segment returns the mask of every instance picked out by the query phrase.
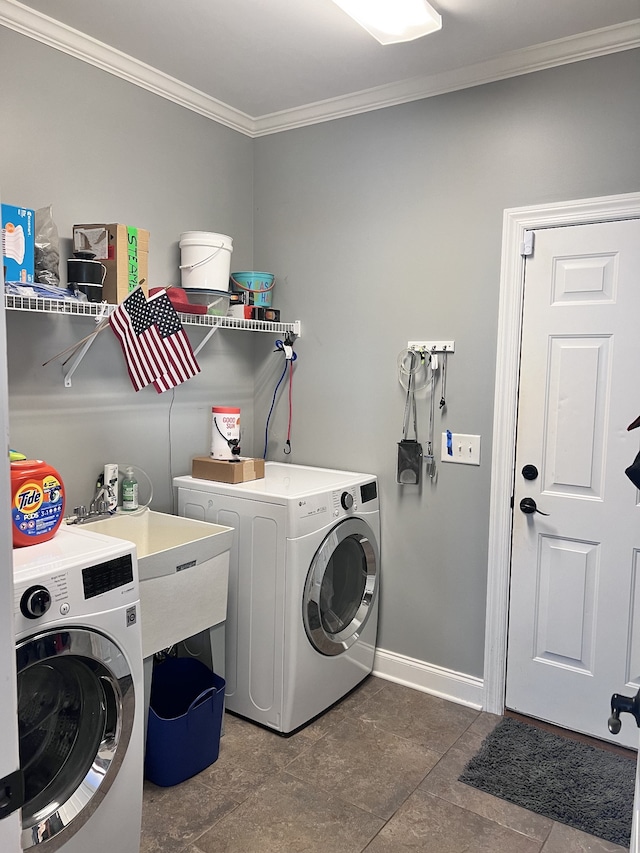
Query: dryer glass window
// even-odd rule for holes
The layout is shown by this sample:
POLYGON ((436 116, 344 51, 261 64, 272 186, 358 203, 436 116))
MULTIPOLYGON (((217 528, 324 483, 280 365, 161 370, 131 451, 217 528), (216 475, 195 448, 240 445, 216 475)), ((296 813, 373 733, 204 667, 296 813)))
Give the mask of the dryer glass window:
POLYGON ((320 617, 324 630, 330 634, 339 634, 352 622, 361 604, 367 580, 367 570, 366 561, 362 548, 356 539, 349 537, 341 542, 331 556, 322 580, 320 592, 320 617))
POLYGON ((351 647, 357 640, 370 614, 373 601, 377 591, 378 567, 379 558, 374 536, 368 525, 361 519, 349 519, 339 523, 323 541, 315 555, 308 573, 305 587, 303 605, 303 618, 307 636, 316 650, 326 655, 339 655, 351 647))

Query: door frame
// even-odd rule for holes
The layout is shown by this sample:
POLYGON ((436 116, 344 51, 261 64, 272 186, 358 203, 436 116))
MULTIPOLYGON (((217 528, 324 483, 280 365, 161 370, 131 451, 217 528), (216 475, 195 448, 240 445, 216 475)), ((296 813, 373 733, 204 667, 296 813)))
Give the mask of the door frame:
POLYGON ((502 248, 493 428, 489 531, 483 698, 483 711, 502 715, 505 705, 508 615, 511 560, 512 515, 511 499, 514 486, 515 450, 525 265, 525 257, 520 253, 526 231, 545 228, 640 218, 640 192, 541 205, 506 209, 503 216, 502 248))

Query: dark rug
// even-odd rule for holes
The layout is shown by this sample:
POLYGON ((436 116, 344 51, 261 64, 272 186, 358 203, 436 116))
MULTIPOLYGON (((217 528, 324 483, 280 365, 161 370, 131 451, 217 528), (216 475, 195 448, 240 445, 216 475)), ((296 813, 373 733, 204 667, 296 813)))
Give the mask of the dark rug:
POLYGON ((630 842, 636 763, 629 758, 551 733, 511 718, 504 718, 484 741, 478 753, 469 763, 459 779, 467 784, 537 813, 613 843, 628 847, 630 842))

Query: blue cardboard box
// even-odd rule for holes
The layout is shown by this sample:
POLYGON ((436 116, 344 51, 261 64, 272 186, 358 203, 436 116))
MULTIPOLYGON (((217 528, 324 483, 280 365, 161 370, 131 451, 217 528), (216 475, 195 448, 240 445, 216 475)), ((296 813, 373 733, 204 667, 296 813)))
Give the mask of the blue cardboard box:
POLYGON ((1 211, 2 262, 4 269, 4 280, 10 282, 30 283, 34 281, 35 223, 35 211, 30 209, 2 204, 1 211))

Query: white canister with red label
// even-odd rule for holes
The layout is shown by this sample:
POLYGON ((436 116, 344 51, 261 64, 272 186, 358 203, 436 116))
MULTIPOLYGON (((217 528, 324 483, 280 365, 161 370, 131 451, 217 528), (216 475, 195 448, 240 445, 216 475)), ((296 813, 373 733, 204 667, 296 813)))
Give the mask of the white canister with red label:
POLYGON ((213 406, 212 411, 212 429, 211 458, 229 461, 239 454, 240 446, 240 408, 213 406))

